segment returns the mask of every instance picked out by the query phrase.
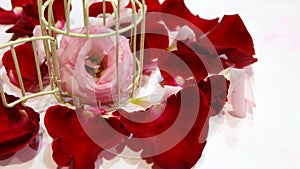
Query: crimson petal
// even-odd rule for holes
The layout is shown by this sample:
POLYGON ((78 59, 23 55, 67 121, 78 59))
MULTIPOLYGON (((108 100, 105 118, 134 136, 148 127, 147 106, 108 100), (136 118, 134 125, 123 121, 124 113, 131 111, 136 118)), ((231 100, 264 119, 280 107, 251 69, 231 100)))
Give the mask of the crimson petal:
MULTIPOLYGON (((62 25, 60 25, 61 27, 65 24, 66 18, 65 19, 65 14, 64 1, 66 0, 55 0, 53 4, 53 11, 54 21, 56 24, 59 20, 60 21, 62 25)), ((70 6, 70 10, 72 10, 72 6, 70 6)))
POLYGON ((102 150, 99 146, 90 139, 83 129, 78 120, 75 110, 62 106, 58 105, 49 108, 46 112, 45 118, 44 120, 46 128, 49 134, 54 140, 52 144, 53 154, 53 158, 59 167, 73 165, 74 168, 79 169, 92 169, 95 167, 94 163, 98 155, 102 150))
MULTIPOLYGON (((23 11, 21 16, 17 19, 13 21, 15 21, 13 26, 6 31, 8 33, 13 33, 13 38, 12 36, 11 40, 15 40, 19 38, 20 37, 29 36, 29 37, 33 36, 33 30, 36 26, 40 24, 39 18, 37 1, 33 1, 24 0, 20 1, 15 1, 11 2, 17 7, 22 7, 23 11)), ((54 22, 56 23, 60 22, 59 23, 58 27, 61 28, 64 26, 66 19, 65 17, 64 0, 55 0, 53 4, 53 10, 54 22)), ((47 10, 46 8, 45 14, 46 20, 47 18, 47 10)))
POLYGON ((131 113, 121 112, 123 116, 121 119, 126 129, 131 132, 134 138, 141 138, 140 142, 136 141, 130 144, 130 139, 128 140, 129 144, 129 147, 136 151, 143 148, 142 157, 146 159, 152 158, 153 162, 158 166, 162 168, 177 168, 184 169, 190 168, 197 162, 201 155, 206 142, 206 140, 208 129, 208 109, 209 107, 206 99, 203 93, 194 87, 192 88, 184 88, 177 96, 173 95, 168 98, 163 112, 158 115, 157 107, 152 107, 147 111, 143 111, 131 113), (183 99, 188 99, 188 105, 182 104, 183 99), (148 121, 153 118, 153 116, 158 118, 144 124, 142 121, 148 121), (199 92, 200 98, 194 95, 199 92), (149 138, 149 140, 143 140, 142 138, 149 138), (191 96, 190 98, 185 96, 191 96))
MULTIPOLYGON (((103 2, 96 2, 89 6, 89 16, 93 17, 97 17, 98 15, 103 13, 103 2)), ((113 7, 111 3, 112 2, 105 1, 106 13, 108 13, 112 14, 114 12, 113 7)))
MULTIPOLYGON (((208 121, 209 115, 208 117, 209 107, 207 101, 203 94, 201 90, 199 90, 200 94, 200 103, 198 113, 196 120, 188 134, 177 144, 169 150, 161 154, 155 155, 157 156, 152 157, 155 163, 162 168, 169 169, 189 169, 193 167, 199 159, 205 146, 208 130, 208 121)), ((182 89, 185 90, 191 90, 189 89, 182 89)), ((157 144, 162 144, 158 142, 157 144)), ((187 124, 183 124, 183 126, 185 125, 187 124)), ((188 91, 191 92, 193 91, 188 91)))
POLYGON ((0 24, 14 24, 20 17, 20 15, 15 14, 13 10, 8 11, 1 8, 0 9, 0 24))
POLYGON ((11 3, 13 8, 18 7, 22 7, 28 4, 32 4, 37 2, 38 1, 28 0, 11 0, 11 3))
MULTIPOLYGON (((23 82, 25 89, 25 91, 30 92, 35 92, 39 91, 38 75, 37 72, 35 62, 34 53, 33 49, 31 45, 27 43, 15 47, 15 50, 17 57, 23 82)), ((10 50, 6 52, 5 52, 2 59, 2 62, 6 70, 7 74, 10 79, 11 82, 18 87, 20 87, 19 80, 18 82, 17 72, 14 63, 11 50, 10 50)), ((49 84, 47 65, 46 65, 44 61, 40 66, 40 68, 44 86, 49 84)))
POLYGON ((178 56, 188 65, 196 79, 196 81, 199 81, 207 77, 210 69, 209 66, 206 56, 202 54, 198 51, 197 52, 193 50, 189 47, 187 43, 185 43, 178 41, 177 44, 177 50, 172 53, 176 54, 178 56))
POLYGON ((200 89, 203 91, 208 101, 208 102, 212 109, 212 111, 211 115, 216 115, 220 113, 224 106, 226 101, 227 101, 228 88, 229 88, 230 81, 226 79, 223 75, 215 75, 208 77, 206 80, 202 80, 199 84, 200 89))
POLYGON ((161 8, 161 12, 177 16, 185 20, 185 21, 178 20, 174 19, 170 20, 167 15, 162 15, 166 24, 169 28, 173 30, 178 26, 188 25, 192 28, 195 26, 199 29, 204 33, 205 33, 212 29, 218 22, 218 18, 217 18, 210 20, 203 19, 198 16, 196 16, 189 11, 184 2, 184 0, 167 0, 165 1, 164 1, 161 8))
MULTIPOLYGON (((10 156, 30 143, 34 141, 39 130, 39 114, 35 112, 31 107, 24 106, 20 103, 12 108, 7 108, 2 104, 2 100, 0 98, 0 136, 1 134, 0 141, 0 159, 4 159, 10 156)), ((8 102, 13 102, 19 98, 9 95, 5 94, 6 98, 8 102)))
POLYGON ((36 25, 39 25, 39 20, 35 18, 33 18, 24 13, 23 14, 17 21, 14 26, 5 31, 8 33, 14 33, 13 38, 12 36, 11 40, 15 40, 19 38, 20 37, 28 36, 32 36, 33 34, 33 30, 36 25))
POLYGON ((227 62, 231 62, 231 64, 235 64, 236 67, 241 68, 257 61, 258 60, 251 55, 255 54, 253 41, 252 38, 239 15, 225 15, 221 21, 213 30, 209 32, 207 36, 215 47, 219 54, 225 54, 228 58, 227 62))
POLYGON ((87 111, 80 109, 75 110, 64 106, 57 105, 52 107, 51 107, 46 111, 45 120, 45 125, 47 130, 50 135, 54 140, 52 145, 53 153, 53 158, 60 168, 61 167, 72 165, 75 169, 92 169, 95 167, 94 163, 96 160, 99 153, 105 149, 113 147, 119 143, 123 135, 114 135, 109 128, 110 126, 117 130, 122 130, 120 126, 120 122, 117 118, 112 116, 107 118, 103 118, 102 115, 104 115, 105 111, 101 109, 96 109, 92 111, 87 111), (105 124, 109 124, 108 126, 105 124))
MULTIPOLYGON (((145 3, 147 7, 147 12, 153 12, 160 11, 161 5, 159 1, 157 0, 145 0, 145 3)), ((129 4, 128 3, 127 8, 132 8, 132 5, 130 1, 129 4)), ((136 5, 136 10, 140 9, 138 8, 140 7, 136 5)), ((139 0, 140 2, 142 1, 140 0, 139 0)))

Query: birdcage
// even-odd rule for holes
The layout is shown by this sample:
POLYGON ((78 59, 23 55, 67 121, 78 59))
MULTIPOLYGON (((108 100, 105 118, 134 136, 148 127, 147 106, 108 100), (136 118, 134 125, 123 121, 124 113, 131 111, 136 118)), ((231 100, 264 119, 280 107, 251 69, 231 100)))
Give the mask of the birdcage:
MULTIPOLYGON (((59 47, 59 41, 58 36, 64 35, 63 36, 79 38, 96 38, 113 37, 117 43, 115 49, 116 57, 116 61, 115 65, 116 69, 117 92, 115 98, 115 104, 110 107, 106 107, 109 109, 116 109, 126 101, 121 99, 120 79, 121 73, 119 69, 119 53, 120 49, 118 41, 119 42, 120 35, 125 33, 130 34, 130 47, 132 54, 133 63, 132 81, 128 88, 128 93, 130 93, 130 97, 134 97, 134 95, 141 83, 141 77, 142 73, 144 40, 145 24, 145 16, 146 8, 144 0, 141 2, 138 0, 130 0, 131 8, 131 13, 129 21, 125 24, 121 25, 122 14, 120 5, 121 7, 122 0, 111 0, 107 1, 103 0, 101 10, 102 12, 100 25, 108 27, 113 31, 102 33, 90 33, 89 12, 89 0, 83 0, 80 7, 83 32, 74 32, 71 19, 72 0, 65 0, 64 2, 65 16, 66 22, 63 28, 57 26, 54 21, 54 9, 53 5, 56 0, 38 0, 39 16, 42 36, 38 37, 33 37, 9 42, 0 46, 0 49, 9 48, 12 54, 14 64, 17 74, 21 96, 19 100, 9 103, 5 97, 3 86, 2 78, 1 76, 0 85, 1 95, 3 103, 6 107, 12 107, 21 102, 25 102, 29 99, 44 95, 52 94, 56 97, 58 102, 70 104, 65 98, 73 98, 72 102, 73 106, 80 106, 81 104, 79 99, 75 96, 63 90, 61 84, 60 68, 58 62, 57 50, 59 47), (39 88, 38 92, 32 93, 26 91, 23 84, 22 71, 21 73, 15 49, 15 46, 24 43, 31 43, 33 48, 36 68, 37 72, 39 88), (50 88, 45 91, 43 84, 43 79, 41 76, 41 71, 39 66, 40 62, 37 52, 36 45, 36 41, 42 42, 49 74, 50 88), (114 13, 106 13, 106 2, 110 3, 114 13)), ((101 107, 101 99, 99 103, 101 107)))

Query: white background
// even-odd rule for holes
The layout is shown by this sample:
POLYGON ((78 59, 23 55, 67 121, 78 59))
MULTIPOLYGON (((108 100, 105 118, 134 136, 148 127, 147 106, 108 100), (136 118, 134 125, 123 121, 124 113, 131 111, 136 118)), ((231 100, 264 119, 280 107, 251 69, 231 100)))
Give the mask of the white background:
MULTIPOLYGON (((298 102, 300 99, 300 82, 299 78, 300 52, 300 36, 299 31, 300 21, 299 17, 300 5, 300 1, 294 0, 285 1, 273 0, 264 1, 258 0, 185 0, 186 4, 194 14, 198 14, 203 18, 211 19, 217 17, 221 17, 225 14, 239 14, 242 18, 253 38, 256 51, 256 56, 259 61, 254 64, 255 79, 254 84, 255 99, 257 107, 254 110, 253 114, 247 114, 246 119, 241 119, 233 118, 227 115, 217 118, 218 125, 213 127, 202 157, 194 168, 209 169, 300 169, 300 105, 298 102)), ((51 152, 49 144, 46 149, 35 159, 23 164, 14 164, 4 167, 0 164, 0 168, 7 168, 13 169, 22 168, 32 168, 36 169, 45 168, 56 168, 49 156, 51 152), (46 155, 42 155, 44 151, 46 155)), ((112 164, 106 164, 103 168, 136 168, 136 165, 129 165, 122 160, 112 164)), ((0 0, 0 6, 5 3, 9 0, 0 0)), ((5 41, 4 35, 1 34, 1 42, 5 41)))

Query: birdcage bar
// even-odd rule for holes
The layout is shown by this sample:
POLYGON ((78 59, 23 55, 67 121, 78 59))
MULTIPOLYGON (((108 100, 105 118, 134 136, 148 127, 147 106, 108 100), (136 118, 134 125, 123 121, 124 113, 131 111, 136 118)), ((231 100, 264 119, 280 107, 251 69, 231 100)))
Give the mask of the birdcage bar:
POLYGON ((54 70, 54 73, 55 77, 52 77, 51 80, 52 82, 51 83, 56 85, 55 88, 57 88, 59 93, 55 95, 56 99, 60 102, 62 102, 61 94, 62 90, 60 89, 62 89, 61 84, 61 79, 59 70, 59 66, 57 57, 56 46, 57 45, 55 41, 50 41, 51 49, 52 49, 51 53, 54 70))
POLYGON ((136 72, 136 57, 137 59, 136 52, 136 41, 137 27, 137 23, 135 22, 136 18, 136 7, 134 3, 134 0, 130 0, 132 7, 132 22, 134 25, 133 29, 131 31, 131 46, 133 53, 133 78, 132 91, 132 95, 131 97, 133 98, 135 94, 136 88, 136 84, 135 82, 137 77, 136 72))
POLYGON ((118 8, 116 5, 114 1, 111 1, 113 9, 114 9, 114 13, 116 17, 115 22, 115 28, 116 48, 116 64, 117 80, 117 107, 121 106, 120 105, 121 93, 120 84, 120 80, 119 63, 119 31, 120 23, 119 18, 120 20, 120 14, 119 12, 120 8, 119 9, 120 0, 118 0, 118 8))
POLYGON ((37 70, 38 79, 40 91, 43 91, 44 89, 43 85, 41 72, 39 63, 40 63, 36 49, 37 49, 36 46, 36 45, 35 41, 33 41, 31 42, 34 54, 36 68, 37 70))
POLYGON ((103 17, 103 25, 106 26, 106 5, 105 0, 103 0, 102 3, 103 15, 102 13, 103 17))
MULTIPOLYGON (((144 12, 141 14, 143 15, 143 19, 141 25, 140 43, 140 54, 139 52, 140 56, 139 56, 141 71, 138 73, 140 73, 140 77, 141 77, 142 77, 143 70, 144 58, 144 51, 145 35, 145 27, 146 17, 146 13, 144 12)), ((141 7, 142 11, 146 11, 145 6, 146 5, 142 5, 141 7)), ((142 79, 140 78, 139 84, 140 87, 141 85, 142 79)), ((142 0, 142 3, 145 4, 145 0, 142 0)))
POLYGON ((15 49, 14 50, 14 45, 11 45, 10 48, 12 54, 13 60, 17 74, 17 76, 19 84, 21 90, 22 96, 25 96, 25 88, 23 83, 22 76, 19 65, 15 49))
POLYGON ((89 25, 89 21, 88 20, 89 14, 88 1, 86 0, 82 0, 83 11, 84 21, 84 26, 86 30, 86 36, 87 38, 90 37, 89 25))
POLYGON ((70 12, 71 2, 70 0, 64 0, 64 8, 65 12, 66 26, 66 32, 69 33, 70 31, 70 15, 69 17, 70 12))

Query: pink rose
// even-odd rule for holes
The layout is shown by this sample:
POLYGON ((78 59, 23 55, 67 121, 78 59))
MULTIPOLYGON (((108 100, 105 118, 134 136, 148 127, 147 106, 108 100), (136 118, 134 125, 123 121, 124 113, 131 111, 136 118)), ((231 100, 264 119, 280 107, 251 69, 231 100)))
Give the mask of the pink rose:
MULTIPOLYGON (((62 83, 62 89, 73 95, 80 98, 80 103, 93 104, 100 102, 104 104, 110 103, 116 99, 117 91, 117 81, 116 58, 116 40, 115 36, 100 38, 79 38, 64 36, 61 41, 60 47, 58 50, 58 58, 62 83)), ((129 44, 129 40, 122 36, 119 36, 119 62, 120 86, 122 98, 126 98, 128 95, 128 89, 132 81, 133 67, 133 59, 129 44)), ((94 26, 89 28, 91 34, 107 33, 113 31, 109 29, 101 26, 94 26)), ((73 31, 71 32, 82 33, 86 32, 84 28, 71 30, 73 31)))

